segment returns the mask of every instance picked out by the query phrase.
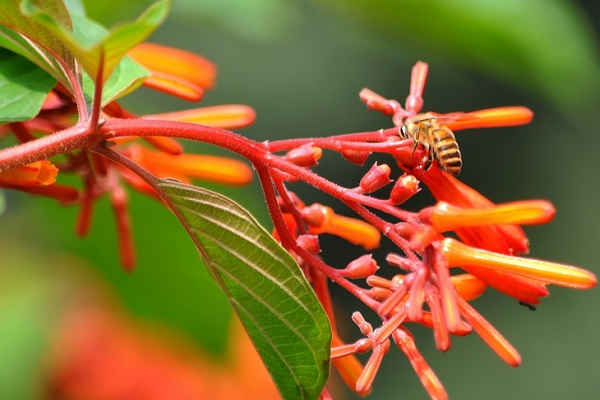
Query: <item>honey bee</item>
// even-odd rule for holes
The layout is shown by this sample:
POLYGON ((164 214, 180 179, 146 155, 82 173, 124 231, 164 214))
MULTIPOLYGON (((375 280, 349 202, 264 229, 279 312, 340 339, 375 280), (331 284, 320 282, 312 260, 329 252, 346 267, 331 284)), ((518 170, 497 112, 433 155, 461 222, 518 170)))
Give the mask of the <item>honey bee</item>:
POLYGON ((440 168, 453 176, 457 176, 461 172, 462 164, 461 153, 453 132, 447 127, 439 124, 437 116, 424 112, 406 120, 400 128, 400 136, 404 139, 413 139, 415 144, 414 148, 421 144, 428 155, 426 169, 428 169, 434 159, 440 168))

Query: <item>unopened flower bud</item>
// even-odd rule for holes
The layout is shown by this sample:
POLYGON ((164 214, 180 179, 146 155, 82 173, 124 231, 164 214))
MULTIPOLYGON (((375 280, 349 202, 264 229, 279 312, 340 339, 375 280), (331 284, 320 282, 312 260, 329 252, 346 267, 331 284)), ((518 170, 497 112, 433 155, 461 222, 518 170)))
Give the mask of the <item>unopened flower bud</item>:
POLYGON ((315 255, 321 252, 319 241, 317 235, 311 235, 305 234, 307 235, 300 235, 296 240, 298 246, 302 248, 311 254, 315 255))
POLYGON ((330 207, 325 206, 318 203, 315 203, 305 208, 301 212, 303 221, 310 226, 316 227, 320 227, 324 225, 331 217, 334 213, 330 207))
POLYGON ((357 279, 366 278, 374 274, 379 268, 375 260, 373 259, 371 254, 366 254, 356 259, 349 263, 345 269, 340 271, 344 277, 351 279, 357 279))
POLYGON ((381 302, 388 298, 392 293, 392 291, 390 290, 379 287, 373 287, 367 291, 366 290, 367 295, 373 299, 381 302))
POLYGON ((351 150, 341 150, 340 153, 345 159, 357 165, 361 166, 365 163, 367 159, 372 153, 367 151, 351 150))
POLYGON ((306 144, 295 149, 291 150, 284 155, 285 159, 299 166, 306 167, 310 167, 314 166, 318 164, 318 160, 322 157, 322 151, 320 148, 316 147, 306 144))
POLYGON ((420 191, 419 182, 415 176, 408 174, 404 174, 401 178, 397 180, 390 194, 390 202, 395 205, 397 204, 401 204, 420 191))
POLYGON ((369 89, 363 88, 359 94, 360 99, 366 104, 369 109, 380 112, 386 115, 392 115, 402 108, 399 103, 395 100, 389 100, 374 92, 369 89))
MULTIPOLYGON (((389 253, 386 258, 386 260, 389 264, 400 268, 405 271, 410 272, 415 271, 417 267, 414 261, 407 258, 394 253, 389 253)), ((399 281, 398 280, 394 281, 399 284, 403 275, 398 275, 394 278, 398 277, 399 281)))
POLYGON ((391 171, 390 167, 386 164, 379 165, 378 166, 376 162, 370 169, 363 177, 360 182, 359 186, 363 193, 370 193, 375 191, 385 186, 391 182, 389 178, 391 171))

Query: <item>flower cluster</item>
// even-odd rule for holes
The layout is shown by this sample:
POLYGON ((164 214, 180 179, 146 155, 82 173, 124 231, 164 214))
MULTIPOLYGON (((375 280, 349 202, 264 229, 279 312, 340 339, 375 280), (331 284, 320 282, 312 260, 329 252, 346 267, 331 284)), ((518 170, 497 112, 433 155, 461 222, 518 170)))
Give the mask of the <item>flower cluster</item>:
MULTIPOLYGON (((80 152, 69 153, 61 160, 43 160, 8 170, 0 173, 0 187, 53 198, 64 204, 77 204, 81 207, 76 228, 77 235, 85 236, 90 228, 94 203, 103 195, 109 195, 115 215, 122 263, 129 270, 135 263, 127 205, 127 197, 123 182, 143 193, 154 196, 155 192, 144 180, 119 164, 84 149, 80 152), (83 187, 77 188, 59 183, 57 179, 59 174, 73 173, 81 177, 83 187)), ((232 185, 245 185, 252 180, 252 171, 246 163, 232 158, 185 153, 181 144, 172 138, 158 136, 142 138, 117 138, 111 141, 111 149, 130 159, 157 177, 170 177, 185 182, 196 180, 232 185)), ((131 49, 128 55, 151 72, 144 82, 144 86, 190 101, 199 101, 207 90, 213 87, 217 70, 213 63, 193 53, 150 43, 142 43, 131 49)), ((0 137, 14 137, 20 143, 26 143, 71 127, 77 123, 77 109, 74 97, 58 84, 48 95, 38 116, 30 121, 11 123, 0 127, 0 137)), ((243 105, 226 105, 198 108, 168 113, 138 116, 126 110, 115 101, 104 106, 101 118, 104 122, 113 119, 145 119, 188 122, 226 129, 242 128, 252 123, 256 114, 250 107, 243 105)))
MULTIPOLYGON (((333 332, 331 360, 349 387, 361 395, 369 393, 384 356, 392 349, 392 342, 406 355, 432 399, 448 398, 442 384, 420 354, 406 322, 418 323, 432 329, 437 349, 445 352, 451 348, 451 335, 465 335, 474 331, 510 366, 520 365, 520 356, 507 340, 469 304, 489 286, 533 308, 549 293, 546 285, 553 284, 583 290, 597 285, 595 275, 577 267, 523 257, 528 251, 528 241, 520 225, 547 223, 556 212, 550 203, 541 199, 496 204, 456 178, 463 164, 454 132, 462 129, 522 125, 532 120, 532 112, 524 107, 502 107, 466 113, 421 113, 428 66, 421 61, 413 67, 410 91, 404 107, 365 88, 359 95, 368 108, 392 117, 393 128, 320 138, 290 139, 258 143, 226 130, 244 127, 254 121, 254 112, 246 106, 229 105, 142 116, 135 115, 114 102, 101 106, 102 79, 97 77, 95 100, 88 116, 82 89, 75 95, 60 84, 51 91, 39 115, 30 121, 10 123, 0 128, 0 137, 11 136, 20 143, 15 152, 0 149, 0 187, 20 190, 81 206, 76 230, 80 236, 89 232, 94 202, 108 194, 115 213, 122 264, 129 269, 135 264, 125 184, 139 191, 159 198, 181 215, 155 178, 170 177, 186 183, 194 179, 237 185, 249 183, 253 171, 243 162, 226 158, 185 153, 176 138, 190 139, 221 146, 247 159, 256 170, 274 227, 273 235, 297 261, 328 316, 333 332), (339 153, 348 161, 363 166, 371 155, 390 154, 402 171, 395 177, 391 166, 375 162, 353 188, 341 186, 311 171, 327 150, 339 153), (377 248, 383 235, 398 248, 398 254, 389 254, 385 260, 394 273, 378 274, 382 267, 369 252, 344 266, 331 266, 321 254, 319 238, 323 234, 334 234, 368 251, 377 248), (365 338, 346 345, 336 325, 334 305, 328 286, 330 281, 344 288, 378 315, 377 325, 369 322, 357 311, 351 318, 365 338), (301 181, 339 200, 359 217, 342 216, 329 206, 306 203, 287 187, 301 181), (416 213, 399 207, 420 191, 420 185, 425 184, 438 202, 416 213), (65 172, 81 177, 82 186, 77 189, 56 180, 65 172), (371 353, 365 366, 358 361, 356 353, 371 353), (387 187, 388 195, 377 197, 387 187)), ((137 45, 128 55, 151 71, 144 85, 195 102, 213 85, 217 68, 205 59, 183 51, 150 44, 137 45)), ((241 236, 244 227, 229 227, 226 220, 214 222, 241 236)), ((264 251, 257 239, 256 252, 264 251)), ((71 386, 68 378, 57 380, 71 386)), ((197 229, 188 223, 188 232, 197 229)), ((327 388, 320 397, 328 398, 327 388)), ((101 60, 98 77, 103 74, 101 60)))
MULTIPOLYGON (((338 150, 346 159, 362 165, 371 153, 389 151, 405 174, 397 179, 386 200, 367 196, 391 183, 389 166, 375 164, 355 188, 331 187, 308 175, 304 180, 342 200, 363 218, 356 220, 334 214, 332 210, 320 205, 307 207, 280 182, 273 179, 279 195, 278 202, 286 227, 279 227, 276 218, 277 237, 299 260, 330 317, 334 331, 331 358, 346 383, 360 395, 368 394, 383 357, 390 349, 392 341, 407 356, 432 399, 444 399, 448 397, 441 383, 420 354, 405 322, 415 322, 432 329, 437 349, 444 351, 451 349, 451 335, 465 335, 474 330, 508 365, 517 366, 521 361, 519 354, 504 337, 469 304, 489 286, 533 308, 548 294, 547 284, 585 290, 596 285, 596 276, 577 267, 518 256, 528 252, 528 240, 520 226, 547 223, 556 214, 553 206, 546 200, 532 200, 495 204, 475 190, 458 180, 444 162, 450 149, 453 157, 461 157, 451 130, 473 128, 522 125, 531 121, 532 112, 524 107, 505 107, 466 113, 420 113, 423 103, 422 94, 427 74, 427 65, 419 61, 413 69, 410 92, 404 109, 397 101, 386 99, 365 88, 359 95, 369 108, 391 116, 395 128, 376 132, 340 136, 327 140, 315 139, 300 144, 314 153, 321 149, 338 150), (341 270, 327 266, 319 256, 318 233, 332 233, 367 249, 377 247, 378 236, 372 230, 381 232, 402 250, 403 254, 388 254, 386 262, 399 271, 391 280, 376 274, 380 267, 370 254, 360 257, 341 270), (329 297, 325 276, 344 287, 377 313, 382 322, 376 329, 357 311, 351 318, 365 338, 346 345, 335 328, 333 304, 329 297), (398 206, 418 192, 420 183, 426 184, 438 203, 415 213, 401 210, 398 206), (364 368, 354 355, 366 352, 371 354, 364 368), (396 221, 382 219, 371 212, 368 207, 383 212, 396 221), (367 287, 351 282, 363 279, 367 287), (444 235, 449 232, 455 233, 458 239, 444 235), (451 273, 459 268, 464 272, 451 273)), ((271 142, 271 150, 290 150, 292 143, 271 142)))

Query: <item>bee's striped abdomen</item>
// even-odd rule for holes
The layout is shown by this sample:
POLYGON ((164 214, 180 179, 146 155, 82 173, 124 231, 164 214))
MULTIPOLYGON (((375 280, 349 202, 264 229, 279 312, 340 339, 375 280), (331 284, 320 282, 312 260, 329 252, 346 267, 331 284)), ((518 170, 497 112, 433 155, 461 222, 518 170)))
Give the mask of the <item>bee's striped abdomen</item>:
POLYGON ((462 166, 461 154, 456 140, 454 135, 450 129, 446 127, 440 127, 434 131, 432 135, 433 149, 439 167, 445 171, 455 176, 460 173, 462 166))

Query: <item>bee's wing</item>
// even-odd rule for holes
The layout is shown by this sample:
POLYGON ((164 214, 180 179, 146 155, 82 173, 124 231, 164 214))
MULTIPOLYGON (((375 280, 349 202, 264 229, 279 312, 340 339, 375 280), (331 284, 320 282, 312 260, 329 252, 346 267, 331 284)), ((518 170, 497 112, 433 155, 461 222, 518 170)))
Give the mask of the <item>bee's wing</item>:
POLYGON ((533 115, 532 111, 525 107, 516 106, 510 107, 502 107, 487 109, 466 113, 459 112, 444 114, 434 114, 438 123, 447 127, 454 131, 465 129, 494 127, 513 126, 527 124, 532 120, 533 115))

